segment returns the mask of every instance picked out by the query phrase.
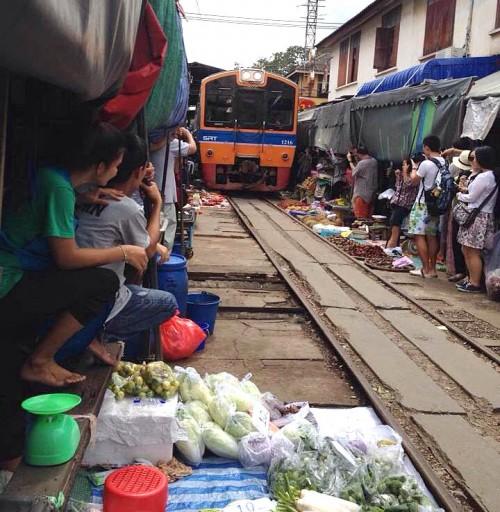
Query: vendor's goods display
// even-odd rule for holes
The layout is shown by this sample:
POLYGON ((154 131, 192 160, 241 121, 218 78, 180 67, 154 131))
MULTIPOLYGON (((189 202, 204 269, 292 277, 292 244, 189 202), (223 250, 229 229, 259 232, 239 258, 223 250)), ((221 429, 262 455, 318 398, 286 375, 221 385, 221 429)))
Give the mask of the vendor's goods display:
POLYGON ((112 375, 109 388, 114 393, 116 400, 121 400, 128 396, 143 398, 152 398, 156 396, 166 399, 173 397, 176 394, 179 387, 179 382, 176 378, 171 368, 164 362, 159 361, 140 365, 128 362, 120 362, 112 375))
POLYGON ((338 247, 351 256, 360 259, 367 259, 382 258, 386 256, 383 249, 377 245, 363 244, 355 242, 351 240, 339 237, 335 237, 330 240, 334 245, 338 247))

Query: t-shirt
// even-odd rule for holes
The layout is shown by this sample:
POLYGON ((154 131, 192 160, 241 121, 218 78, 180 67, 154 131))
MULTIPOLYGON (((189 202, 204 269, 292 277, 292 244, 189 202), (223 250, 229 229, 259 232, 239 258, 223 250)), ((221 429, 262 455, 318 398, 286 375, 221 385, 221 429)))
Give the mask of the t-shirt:
MULTIPOLYGON (((425 197, 424 190, 427 191, 431 190, 434 186, 439 173, 439 170, 436 164, 430 160, 425 160, 418 166, 417 174, 421 179, 417 196, 417 201, 421 204, 425 204, 425 197)), ((441 157, 436 157, 436 161, 437 159, 443 167, 445 164, 445 160, 441 157)))
MULTIPOLYGON (((179 139, 173 139, 168 146, 169 152, 166 172, 166 176, 164 196, 164 204, 177 203, 177 190, 175 176, 175 162, 179 154, 184 157, 189 155, 189 144, 183 141, 180 144, 180 153, 179 150, 179 139)), ((167 146, 164 147, 150 154, 151 161, 155 168, 155 180, 160 190, 162 190, 164 171, 164 166, 167 146)))
POLYGON ((494 173, 488 169, 474 176, 473 180, 469 182, 467 193, 458 193, 457 197, 459 201, 466 202, 469 209, 479 208, 489 195, 493 192, 492 196, 489 199, 482 207, 481 211, 487 213, 493 213, 495 208, 498 192, 498 188, 494 173))
POLYGON ((378 187, 378 167, 376 159, 372 157, 359 161, 352 173, 353 179, 353 198, 360 197, 367 202, 371 203, 373 200, 378 187))
MULTIPOLYGON (((119 201, 112 201, 107 205, 99 205, 91 204, 77 206, 78 226, 76 233, 76 240, 79 247, 84 248, 109 248, 121 245, 134 245, 146 248, 150 242, 146 219, 140 207, 132 198, 125 197, 119 201)), ((104 267, 112 270, 117 274, 121 285, 117 295, 113 309, 108 317, 108 321, 118 314, 125 306, 130 299, 132 293, 125 285, 125 262, 121 261, 104 265, 104 267)))
POLYGON ((22 278, 24 270, 37 268, 41 270, 53 265, 53 261, 50 255, 48 237, 65 238, 74 238, 74 221, 75 195, 68 172, 62 169, 54 168, 43 168, 38 171, 34 179, 32 197, 18 209, 6 212, 2 225, 2 234, 8 242, 0 242, 0 298, 5 296, 22 278))

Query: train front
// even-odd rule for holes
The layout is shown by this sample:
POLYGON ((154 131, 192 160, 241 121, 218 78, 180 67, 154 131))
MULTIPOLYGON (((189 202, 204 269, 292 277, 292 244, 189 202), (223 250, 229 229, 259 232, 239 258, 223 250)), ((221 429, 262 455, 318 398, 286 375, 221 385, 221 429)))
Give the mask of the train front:
POLYGON ((295 152, 298 108, 297 88, 296 84, 280 76, 254 69, 244 69, 215 74, 203 80, 201 88, 198 139, 203 178, 206 186, 211 189, 226 190, 276 191, 286 189, 288 185, 295 152))

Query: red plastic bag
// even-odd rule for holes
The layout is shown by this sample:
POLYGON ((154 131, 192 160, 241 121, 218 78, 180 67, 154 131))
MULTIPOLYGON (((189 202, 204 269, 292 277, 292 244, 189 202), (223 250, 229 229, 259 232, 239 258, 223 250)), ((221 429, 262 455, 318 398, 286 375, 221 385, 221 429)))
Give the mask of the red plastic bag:
POLYGON ((164 359, 170 361, 174 361, 191 356, 205 339, 207 335, 196 323, 186 318, 182 318, 176 314, 165 322, 160 327, 160 331, 163 354, 164 359))

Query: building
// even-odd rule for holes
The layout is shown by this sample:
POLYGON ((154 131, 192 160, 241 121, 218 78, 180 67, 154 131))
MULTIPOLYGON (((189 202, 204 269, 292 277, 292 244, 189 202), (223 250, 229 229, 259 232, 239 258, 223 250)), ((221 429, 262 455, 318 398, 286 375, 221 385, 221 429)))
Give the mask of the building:
POLYGON ((376 0, 317 45, 318 54, 330 54, 329 100, 353 95, 364 82, 422 63, 435 57, 489 56, 500 53, 500 0, 376 0))
POLYGON ((327 77, 324 72, 324 69, 317 67, 314 73, 308 70, 298 68, 288 75, 287 78, 298 85, 298 93, 300 98, 299 105, 299 109, 308 108, 326 102, 328 97, 328 83, 324 81, 327 77))

